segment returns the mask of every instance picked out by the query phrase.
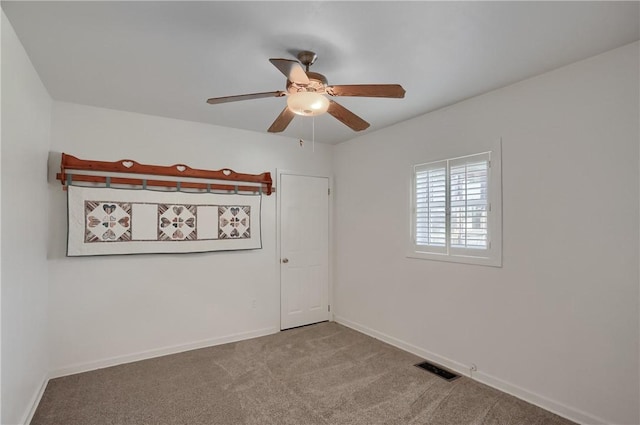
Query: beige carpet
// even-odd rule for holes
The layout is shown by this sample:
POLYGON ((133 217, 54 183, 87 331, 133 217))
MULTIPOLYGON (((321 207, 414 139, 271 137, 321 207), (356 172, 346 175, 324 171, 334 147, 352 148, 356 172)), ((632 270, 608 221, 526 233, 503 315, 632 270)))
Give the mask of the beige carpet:
POLYGON ((573 423, 546 411, 465 377, 449 382, 413 366, 420 358, 335 323, 323 323, 286 331, 274 335, 137 362, 50 380, 31 425, 182 424, 253 424, 257 425, 354 424, 370 425, 379 424, 466 424, 563 425, 573 423))

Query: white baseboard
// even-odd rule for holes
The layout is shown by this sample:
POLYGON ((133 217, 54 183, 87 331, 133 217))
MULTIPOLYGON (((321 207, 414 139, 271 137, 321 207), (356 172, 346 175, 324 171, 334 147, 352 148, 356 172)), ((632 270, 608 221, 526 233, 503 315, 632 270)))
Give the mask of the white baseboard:
POLYGON ((29 405, 29 410, 26 411, 20 423, 26 425, 30 424, 31 421, 41 400, 48 382, 48 379, 45 375, 42 380, 41 384, 39 388, 33 396, 29 405))
POLYGON ((50 372, 50 379, 104 368, 137 361, 203 348, 224 344, 277 333, 279 329, 275 327, 270 327, 251 331, 243 332, 216 338, 171 346, 150 350, 88 362, 63 367, 50 372))
POLYGON ((334 319, 336 322, 365 334, 416 355, 437 363, 463 375, 470 377, 470 368, 463 364, 431 352, 396 338, 377 331, 355 322, 349 320, 335 314, 334 319))
POLYGON ((611 422, 597 417, 581 410, 553 400, 541 395, 527 390, 523 388, 482 372, 473 372, 473 379, 521 399, 549 411, 578 423, 586 425, 600 425, 611 424, 611 422))
POLYGON ((436 354, 429 351, 347 319, 338 315, 333 315, 336 322, 411 353, 444 366, 454 371, 530 403, 563 417, 578 423, 588 425, 602 425, 610 422, 583 411, 553 400, 482 372, 471 372, 468 366, 456 361, 436 354))

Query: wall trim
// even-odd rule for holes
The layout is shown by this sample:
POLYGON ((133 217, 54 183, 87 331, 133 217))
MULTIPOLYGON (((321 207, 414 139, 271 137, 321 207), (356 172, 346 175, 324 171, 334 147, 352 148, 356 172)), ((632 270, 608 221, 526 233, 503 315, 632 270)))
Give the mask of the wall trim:
POLYGON ((220 345, 273 334, 279 332, 278 327, 269 327, 256 330, 236 333, 230 335, 188 343, 175 345, 123 355, 111 357, 95 361, 80 363, 64 367, 51 371, 49 375, 49 379, 61 377, 70 375, 138 361, 192 350, 220 345))
POLYGON ((610 422, 581 410, 553 400, 483 372, 471 372, 468 366, 456 361, 434 353, 404 341, 345 318, 336 314, 333 319, 338 323, 416 355, 440 364, 470 378, 511 395, 570 420, 581 424, 596 425, 604 425, 610 422))
POLYGON ((20 424, 28 425, 32 420, 43 395, 49 380, 46 374, 42 379, 41 385, 40 386, 32 398, 28 409, 23 416, 20 424))
POLYGON ((612 424, 610 422, 590 414, 581 410, 553 400, 541 395, 527 390, 523 388, 482 372, 474 372, 473 377, 477 381, 497 389, 549 411, 578 423, 588 425, 601 425, 612 424))

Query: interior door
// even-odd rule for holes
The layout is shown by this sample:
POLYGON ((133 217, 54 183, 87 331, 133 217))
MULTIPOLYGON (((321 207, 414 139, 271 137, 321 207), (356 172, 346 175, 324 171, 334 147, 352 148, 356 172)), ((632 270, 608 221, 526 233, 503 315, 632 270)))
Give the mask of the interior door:
POLYGON ((328 320, 329 316, 328 307, 328 240, 329 226, 328 193, 329 183, 327 177, 316 177, 287 174, 281 174, 279 192, 281 199, 280 233, 281 241, 281 255, 280 259, 281 275, 281 330, 328 320))

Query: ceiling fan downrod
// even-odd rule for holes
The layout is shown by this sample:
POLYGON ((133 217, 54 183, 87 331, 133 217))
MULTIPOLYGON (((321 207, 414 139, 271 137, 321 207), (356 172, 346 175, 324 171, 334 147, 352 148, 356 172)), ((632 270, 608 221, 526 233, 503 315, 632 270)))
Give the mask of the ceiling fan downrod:
POLYGON ((310 72, 309 71, 310 66, 314 64, 318 57, 316 53, 311 51, 305 51, 300 51, 297 55, 297 57, 301 64, 305 65, 306 69, 306 72, 310 72))

